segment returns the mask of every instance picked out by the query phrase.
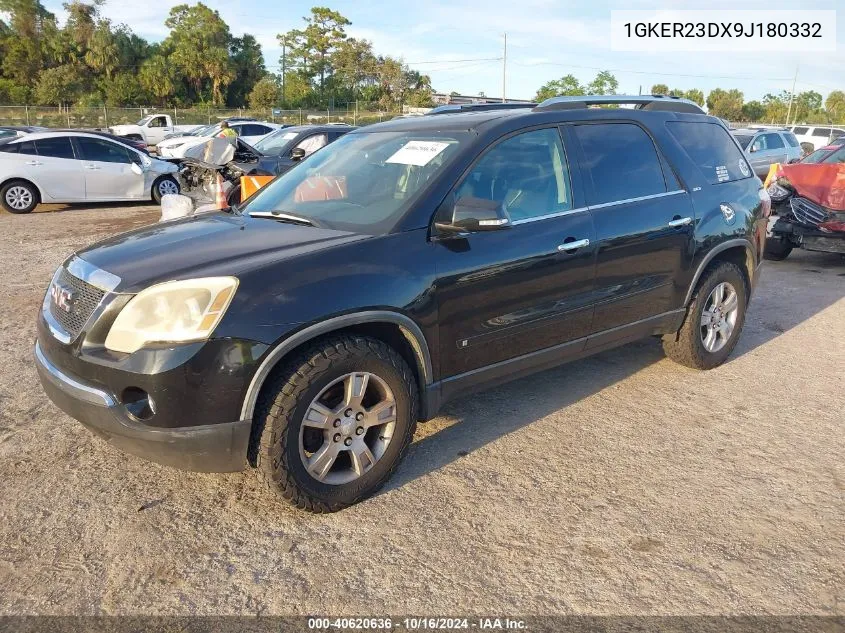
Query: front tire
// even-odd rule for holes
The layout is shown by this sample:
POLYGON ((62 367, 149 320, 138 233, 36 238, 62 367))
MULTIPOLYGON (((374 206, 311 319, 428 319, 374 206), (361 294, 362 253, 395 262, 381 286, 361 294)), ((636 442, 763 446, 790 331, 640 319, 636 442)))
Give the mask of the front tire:
POLYGON ((296 507, 316 513, 334 512, 366 498, 383 486, 401 460, 413 436, 417 421, 418 391, 413 371, 397 352, 381 341, 369 337, 344 336, 326 338, 309 346, 284 366, 264 388, 255 413, 250 457, 269 486, 296 507))
POLYGON ((764 259, 775 261, 781 261, 787 258, 793 249, 793 245, 783 238, 770 237, 766 241, 764 252, 764 259))
POLYGON ((725 362, 737 343, 744 323, 748 299, 748 290, 745 278, 737 266, 729 262, 721 262, 707 269, 700 281, 691 302, 683 325, 677 333, 663 337, 664 352, 674 361, 691 368, 703 370, 715 368, 725 362))
POLYGON ((6 211, 15 214, 26 214, 34 210, 39 202, 39 193, 36 187, 27 181, 17 180, 6 183, 0 190, 0 203, 6 211))
POLYGON ((155 203, 160 205, 163 196, 169 194, 180 194, 180 187, 177 181, 173 178, 169 176, 158 178, 154 184, 152 190, 152 196, 155 203))

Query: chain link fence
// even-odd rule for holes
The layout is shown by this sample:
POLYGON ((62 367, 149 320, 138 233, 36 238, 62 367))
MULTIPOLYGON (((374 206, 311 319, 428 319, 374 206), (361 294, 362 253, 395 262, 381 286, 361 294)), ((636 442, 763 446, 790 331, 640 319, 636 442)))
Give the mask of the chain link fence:
POLYGON ((347 123, 354 125, 366 125, 391 119, 401 114, 401 108, 397 106, 395 110, 383 110, 375 103, 351 102, 324 109, 287 109, 207 108, 203 107, 183 108, 130 107, 116 108, 102 106, 96 107, 16 106, 0 105, 0 125, 24 125, 54 128, 73 128, 104 129, 114 125, 135 123, 146 115, 158 113, 172 115, 175 125, 192 125, 209 124, 233 117, 250 117, 258 120, 297 125, 304 124, 347 123))

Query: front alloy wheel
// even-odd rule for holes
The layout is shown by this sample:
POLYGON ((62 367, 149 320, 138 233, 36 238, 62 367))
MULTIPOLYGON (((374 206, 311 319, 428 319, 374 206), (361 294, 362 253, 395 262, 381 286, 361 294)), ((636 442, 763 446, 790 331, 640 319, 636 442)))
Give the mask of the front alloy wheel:
POLYGON ((381 340, 356 335, 326 337, 309 345, 274 372, 263 388, 256 407, 249 456, 250 461, 260 471, 268 485, 297 507, 314 512, 333 512, 370 496, 384 484, 398 464, 411 441, 416 424, 419 395, 415 375, 399 353, 381 340))
POLYGON ((30 212, 37 206, 38 200, 37 194, 34 188, 30 185, 22 181, 15 181, 4 186, 0 192, 3 207, 8 211, 15 214, 25 214, 30 212))
POLYGON ((709 353, 715 353, 722 349, 730 340, 736 325, 739 313, 739 304, 737 292, 729 282, 721 282, 710 293, 703 309, 700 321, 700 335, 703 346, 709 353))
POLYGON ((309 406, 300 429, 299 446, 302 463, 314 478, 326 484, 341 485, 354 481, 370 470, 384 455, 392 439, 396 423, 396 403, 392 392, 386 382, 375 374, 367 372, 353 372, 340 377, 325 387, 309 406))

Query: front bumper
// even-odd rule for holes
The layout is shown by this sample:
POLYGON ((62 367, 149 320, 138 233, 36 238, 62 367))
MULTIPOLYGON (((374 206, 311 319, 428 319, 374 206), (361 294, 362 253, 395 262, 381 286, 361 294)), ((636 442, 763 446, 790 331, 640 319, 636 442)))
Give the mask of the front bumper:
POLYGON ((781 217, 776 220, 771 228, 772 235, 779 238, 788 240, 794 247, 814 251, 845 254, 845 233, 839 232, 826 232, 801 225, 791 221, 787 218, 781 217))
POLYGON ((118 401, 117 397, 107 391, 89 384, 56 367, 44 353, 39 343, 35 344, 36 365, 44 390, 56 406, 116 447, 126 452, 157 463, 186 470, 205 472, 230 472, 242 470, 246 467, 246 457, 252 421, 246 420, 208 425, 176 428, 160 428, 148 426, 134 419, 118 401))

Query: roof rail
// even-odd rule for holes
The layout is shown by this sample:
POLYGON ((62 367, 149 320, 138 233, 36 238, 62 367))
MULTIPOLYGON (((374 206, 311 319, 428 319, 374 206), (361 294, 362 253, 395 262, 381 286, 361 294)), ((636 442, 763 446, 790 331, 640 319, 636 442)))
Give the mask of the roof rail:
POLYGON ((464 112, 491 111, 497 110, 525 108, 525 109, 538 107, 536 103, 516 102, 495 102, 493 103, 448 104, 435 107, 424 115, 426 116, 464 112))
POLYGON ((668 111, 701 114, 706 114, 699 105, 689 100, 673 96, 655 95, 587 95, 585 96, 563 96, 548 98, 533 109, 536 111, 582 109, 592 105, 635 105, 637 109, 656 111, 668 111))

